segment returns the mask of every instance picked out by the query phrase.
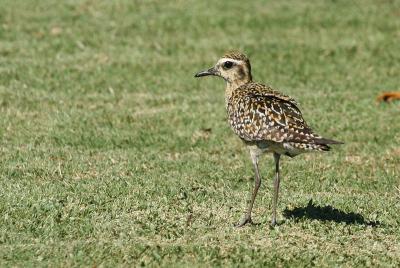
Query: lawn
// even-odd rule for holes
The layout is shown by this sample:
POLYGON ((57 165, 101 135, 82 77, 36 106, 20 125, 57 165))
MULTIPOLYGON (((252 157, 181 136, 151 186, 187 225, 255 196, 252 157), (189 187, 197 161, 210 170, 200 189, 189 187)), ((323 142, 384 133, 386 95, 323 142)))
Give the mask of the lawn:
POLYGON ((157 266, 266 266, 291 267, 295 266, 396 267, 400 266, 400 103, 376 104, 375 97, 383 91, 400 90, 400 2, 387 0, 285 1, 104 1, 0 0, 0 267, 72 266, 101 267, 144 265, 157 266), (261 162, 262 184, 255 206, 253 219, 260 224, 237 229, 232 226, 242 215, 253 175, 252 165, 247 151, 230 129, 226 120, 223 80, 213 78, 195 79, 193 74, 211 66, 228 49, 240 49, 251 58, 254 80, 266 83, 297 99, 306 120, 320 135, 346 142, 330 152, 302 155, 292 159, 285 157, 281 160, 282 180, 278 211, 279 226, 270 229, 273 174, 272 156, 265 156, 261 162))

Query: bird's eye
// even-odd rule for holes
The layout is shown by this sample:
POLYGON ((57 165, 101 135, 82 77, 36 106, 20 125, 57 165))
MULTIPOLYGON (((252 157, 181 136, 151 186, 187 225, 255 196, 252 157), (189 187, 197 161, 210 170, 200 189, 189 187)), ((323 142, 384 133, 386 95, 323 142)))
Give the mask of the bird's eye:
POLYGON ((225 69, 229 69, 233 66, 233 62, 231 61, 228 61, 224 62, 223 66, 225 69))

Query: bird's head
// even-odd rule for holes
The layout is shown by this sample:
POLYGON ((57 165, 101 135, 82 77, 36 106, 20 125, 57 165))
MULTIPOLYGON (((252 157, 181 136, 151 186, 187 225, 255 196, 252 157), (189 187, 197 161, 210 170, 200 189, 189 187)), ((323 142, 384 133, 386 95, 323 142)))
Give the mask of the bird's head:
POLYGON ((250 62, 248 58, 244 54, 237 52, 228 52, 221 58, 217 62, 214 66, 207 70, 199 72, 194 77, 200 77, 212 75, 222 77, 226 82, 230 84, 239 86, 252 81, 251 68, 250 62))

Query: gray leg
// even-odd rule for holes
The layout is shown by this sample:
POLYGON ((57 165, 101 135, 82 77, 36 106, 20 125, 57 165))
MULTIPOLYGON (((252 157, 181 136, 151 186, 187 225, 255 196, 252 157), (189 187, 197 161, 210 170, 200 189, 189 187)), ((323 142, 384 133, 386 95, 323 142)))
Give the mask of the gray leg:
POLYGON ((241 227, 247 224, 248 223, 252 223, 251 214, 254 202, 259 188, 261 184, 261 180, 258 167, 258 156, 251 154, 251 157, 255 172, 255 182, 254 187, 250 194, 251 196, 249 201, 248 199, 248 206, 247 210, 245 214, 238 224, 237 223, 236 227, 241 227))
POLYGON ((276 216, 277 204, 279 189, 280 182, 279 171, 279 166, 280 154, 274 153, 275 167, 275 173, 274 186, 273 205, 273 211, 271 224, 272 226, 276 225, 276 216))

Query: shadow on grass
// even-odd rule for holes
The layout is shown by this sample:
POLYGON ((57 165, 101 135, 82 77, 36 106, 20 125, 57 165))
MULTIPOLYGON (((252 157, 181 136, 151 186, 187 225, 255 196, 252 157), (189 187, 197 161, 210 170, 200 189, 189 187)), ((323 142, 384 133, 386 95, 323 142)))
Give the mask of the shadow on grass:
POLYGON ((300 207, 292 209, 284 209, 283 215, 288 218, 300 219, 305 218, 318 220, 323 221, 333 221, 338 223, 355 224, 371 226, 375 227, 382 224, 378 221, 369 221, 365 220, 361 214, 351 212, 347 213, 332 207, 333 206, 325 206, 323 207, 314 205, 312 198, 306 207, 300 207))

